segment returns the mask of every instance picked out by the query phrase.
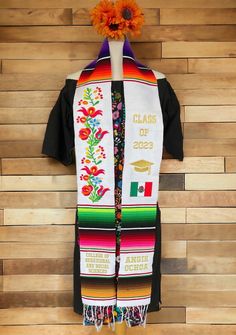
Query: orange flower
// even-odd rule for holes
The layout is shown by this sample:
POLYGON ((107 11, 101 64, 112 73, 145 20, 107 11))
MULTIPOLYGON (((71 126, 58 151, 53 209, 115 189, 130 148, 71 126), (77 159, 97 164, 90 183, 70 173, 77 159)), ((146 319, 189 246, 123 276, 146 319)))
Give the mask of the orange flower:
POLYGON ((144 15, 141 10, 135 2, 135 0, 117 0, 115 4, 109 0, 101 0, 90 12, 91 19, 92 23, 99 34, 116 39, 121 39, 125 34, 129 32, 133 35, 137 35, 141 33, 140 29, 144 22, 144 15))
POLYGON ((110 17, 114 16, 114 8, 112 2, 109 0, 101 0, 89 13, 90 13, 90 15, 92 23, 97 30, 99 34, 102 34, 103 32, 104 27, 106 26, 110 17))
POLYGON ((116 12, 117 14, 117 18, 120 22, 124 22, 125 26, 127 27, 129 32, 133 35, 137 35, 141 33, 141 31, 140 30, 144 22, 144 15, 139 7, 134 0, 117 0, 115 6, 116 12))

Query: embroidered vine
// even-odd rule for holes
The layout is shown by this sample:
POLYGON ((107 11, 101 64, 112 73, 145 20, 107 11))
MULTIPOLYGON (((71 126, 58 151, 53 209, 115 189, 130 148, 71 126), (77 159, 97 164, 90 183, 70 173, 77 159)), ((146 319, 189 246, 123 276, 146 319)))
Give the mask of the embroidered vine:
POLYGON ((76 121, 83 124, 83 128, 80 128, 78 136, 83 140, 87 142, 88 146, 86 148, 85 156, 81 158, 81 162, 85 166, 80 170, 84 170, 87 174, 81 174, 79 179, 87 182, 87 184, 82 187, 82 191, 83 195, 88 196, 92 202, 96 202, 100 200, 103 196, 111 188, 105 188, 102 184, 103 178, 98 175, 105 174, 104 169, 99 169, 98 165, 102 163, 105 158, 106 160, 106 155, 104 152, 104 147, 99 144, 106 133, 110 133, 106 130, 102 130, 98 116, 102 115, 103 111, 95 108, 94 106, 98 104, 103 97, 101 88, 97 86, 96 89, 88 88, 84 89, 83 98, 78 103, 78 105, 87 105, 89 104, 93 105, 87 108, 83 106, 76 111, 82 113, 83 115, 77 117, 76 121))

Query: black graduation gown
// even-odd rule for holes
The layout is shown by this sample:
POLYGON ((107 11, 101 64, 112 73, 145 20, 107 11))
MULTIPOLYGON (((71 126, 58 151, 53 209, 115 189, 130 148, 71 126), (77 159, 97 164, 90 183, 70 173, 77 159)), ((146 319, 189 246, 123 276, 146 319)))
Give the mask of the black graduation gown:
MULTIPOLYGON (((73 100, 76 88, 77 80, 73 79, 66 79, 65 83, 60 92, 56 102, 50 112, 46 129, 41 153, 53 158, 57 160, 66 166, 75 163, 74 140, 73 109, 73 100)), ((170 153, 172 157, 181 161, 184 159, 183 146, 183 137, 180 118, 180 105, 176 95, 167 78, 158 79, 158 90, 162 111, 164 128, 163 139, 164 148, 170 153)), ((151 312, 160 310, 161 296, 161 216, 158 214, 157 219, 156 240, 153 263, 153 273, 151 299, 147 312, 151 312)), ((78 237, 78 224, 76 212, 75 213, 75 233, 73 279, 73 303, 74 311, 79 314, 83 315, 83 306, 81 297, 80 274, 80 248, 76 242, 78 237)), ((119 91, 124 100, 123 81, 116 80, 112 82, 112 91, 119 91)), ((158 203, 158 212, 161 213, 158 203)))

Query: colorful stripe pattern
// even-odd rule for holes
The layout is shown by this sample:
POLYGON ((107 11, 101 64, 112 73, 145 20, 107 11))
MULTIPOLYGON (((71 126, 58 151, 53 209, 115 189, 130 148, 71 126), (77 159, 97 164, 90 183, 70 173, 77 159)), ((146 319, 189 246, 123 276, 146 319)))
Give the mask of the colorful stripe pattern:
MULTIPOLYGON (((115 176, 112 172, 113 166, 106 166, 107 170, 102 169, 101 161, 96 161, 94 154, 90 149, 91 140, 85 150, 89 150, 90 158, 99 165, 99 170, 95 165, 91 168, 85 166, 80 170, 86 170, 92 179, 87 179, 87 186, 78 179, 78 194, 77 213, 79 234, 77 242, 80 247, 80 263, 81 295, 84 306, 84 326, 87 311, 92 310, 95 325, 98 331, 105 322, 104 316, 113 319, 112 325, 113 329, 115 321, 113 313, 114 305, 125 309, 123 318, 129 326, 135 308, 139 309, 141 317, 140 324, 145 327, 148 307, 151 295, 153 274, 152 269, 154 252, 156 240, 156 225, 158 212, 157 195, 158 173, 153 177, 152 181, 147 179, 136 180, 132 178, 128 180, 123 180, 124 186, 129 188, 128 196, 122 192, 121 219, 122 220, 118 282, 116 282, 116 244, 115 209, 113 184, 108 182, 115 176), (100 175, 105 185, 92 194, 95 182, 100 175), (108 180, 103 174, 109 170, 108 180), (105 189, 106 195, 102 198, 105 189), (83 203, 78 200, 85 199, 83 203)), ((87 109, 83 107, 78 111, 83 113, 87 118, 80 118, 81 127, 76 129, 81 141, 77 143, 77 155, 81 154, 83 147, 84 139, 88 139, 92 128, 86 128, 83 122, 96 122, 88 117, 95 113, 100 117, 99 122, 106 117, 111 117, 103 134, 110 136, 110 141, 104 142, 105 149, 109 150, 113 143, 113 135, 109 128, 112 124, 112 115, 111 110, 106 110, 102 104, 95 107, 97 103, 92 97, 92 92, 97 92, 100 83, 104 91, 109 92, 112 78, 109 44, 106 37, 97 58, 84 68, 77 83, 78 91, 75 103, 76 109, 84 99, 92 102, 93 106, 87 109), (99 108, 103 107, 104 116, 99 108)), ((144 85, 152 97, 156 94, 157 80, 152 70, 137 61, 134 56, 129 42, 126 36, 123 48, 123 73, 124 81, 131 84, 131 89, 138 84, 144 85)), ((104 126, 101 121, 100 128, 96 134, 100 135, 104 126)), ((125 169, 132 169, 131 164, 125 164, 125 169)), ((75 123, 77 128, 78 119, 75 111, 75 123)), ((159 156, 153 151, 151 159, 159 156)), ((156 167, 161 159, 157 157, 156 167)), ((97 143, 95 137, 92 144, 97 143)))
MULTIPOLYGON (((112 72, 111 68, 110 55, 109 44, 107 38, 105 38, 101 49, 97 59, 88 64, 84 69, 81 74, 77 84, 80 86, 93 83, 111 81, 112 79, 112 72)), ((126 38, 124 42, 123 51, 123 76, 124 80, 129 81, 137 81, 156 86, 157 84, 157 80, 152 70, 138 61, 135 57, 130 46, 128 39, 126 38)))

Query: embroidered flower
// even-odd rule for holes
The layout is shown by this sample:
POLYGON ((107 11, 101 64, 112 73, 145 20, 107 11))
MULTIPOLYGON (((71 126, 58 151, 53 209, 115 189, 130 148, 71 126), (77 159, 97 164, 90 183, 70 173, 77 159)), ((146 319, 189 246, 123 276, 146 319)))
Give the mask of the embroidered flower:
POLYGON ((99 130, 95 133, 95 137, 99 139, 102 139, 105 134, 109 132, 107 131, 102 131, 101 127, 99 127, 99 130))
POLYGON ((96 127, 100 125, 100 122, 96 119, 91 119, 88 121, 91 126, 96 127))
POLYGON ((86 166, 80 170, 85 170, 89 175, 93 175, 96 176, 102 173, 104 173, 104 169, 98 169, 97 166, 93 166, 90 168, 87 166, 86 166))
POLYGON ((113 119, 115 119, 119 118, 120 115, 118 111, 115 111, 113 114, 113 119))
POLYGON ((144 14, 134 0, 117 0, 114 4, 109 0, 101 0, 90 12, 91 21, 93 25, 99 34, 113 38, 118 39, 122 38, 128 31, 133 35, 138 35, 142 32, 140 30, 144 22, 144 14))
POLYGON ((79 132, 79 136, 82 140, 86 140, 89 136, 91 132, 92 131, 88 128, 81 128, 79 132))
POLYGON ((101 198, 105 193, 106 192, 111 189, 107 188, 102 187, 104 186, 100 186, 99 191, 98 189, 97 193, 101 198))
POLYGON ((93 177, 92 179, 94 184, 96 184, 96 185, 101 183, 102 181, 103 180, 98 177, 93 177))
POLYGON ((85 170, 87 174, 85 175, 81 174, 79 179, 87 181, 87 185, 84 186, 91 186, 88 188, 82 189, 82 193, 86 196, 89 196, 89 199, 93 202, 99 201, 102 197, 110 188, 99 185, 103 182, 102 178, 96 177, 100 174, 105 174, 104 169, 98 169, 98 166, 106 157, 103 146, 99 145, 100 142, 107 133, 110 133, 106 130, 103 130, 100 124, 101 124, 99 116, 103 114, 103 111, 95 107, 103 98, 102 89, 97 86, 96 89, 88 87, 84 89, 83 94, 83 101, 79 100, 79 105, 83 103, 84 104, 88 104, 92 105, 86 108, 83 106, 76 111, 82 113, 82 117, 77 117, 77 122, 83 122, 84 127, 79 130, 79 136, 81 139, 86 141, 87 145, 85 149, 85 157, 82 157, 81 162, 82 164, 86 164, 81 170, 85 170), (93 164, 90 168, 87 164, 93 164))
POLYGON ((87 109, 83 107, 82 108, 78 110, 78 112, 82 112, 85 116, 89 116, 93 118, 98 115, 102 115, 102 111, 101 110, 97 110, 93 107, 90 107, 87 109))
POLYGON ((86 196, 90 195, 91 191, 92 193, 93 187, 92 185, 86 185, 82 187, 82 193, 86 196))

